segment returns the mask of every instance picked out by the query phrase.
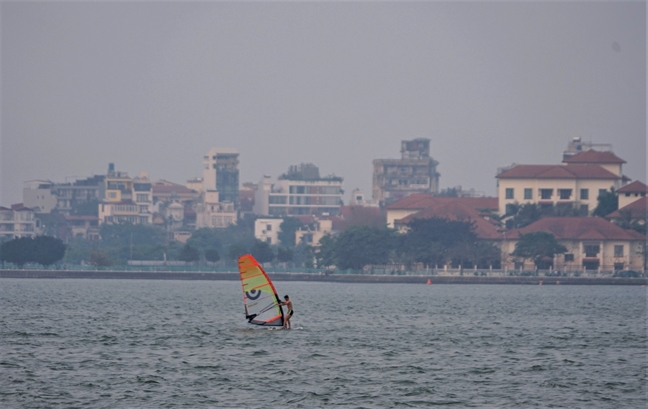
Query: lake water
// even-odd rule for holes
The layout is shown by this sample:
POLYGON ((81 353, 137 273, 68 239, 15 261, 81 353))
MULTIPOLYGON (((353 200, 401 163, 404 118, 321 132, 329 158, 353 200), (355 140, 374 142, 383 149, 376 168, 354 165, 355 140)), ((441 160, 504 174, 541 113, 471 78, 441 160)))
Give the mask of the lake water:
POLYGON ((0 407, 7 408, 352 408, 439 407, 514 408, 543 407, 582 408, 646 408, 647 400, 646 288, 618 286, 411 285, 275 282, 280 295, 290 294, 296 311, 291 332, 250 326, 244 319, 240 282, 229 281, 45 280, 1 279, 0 284, 0 407))

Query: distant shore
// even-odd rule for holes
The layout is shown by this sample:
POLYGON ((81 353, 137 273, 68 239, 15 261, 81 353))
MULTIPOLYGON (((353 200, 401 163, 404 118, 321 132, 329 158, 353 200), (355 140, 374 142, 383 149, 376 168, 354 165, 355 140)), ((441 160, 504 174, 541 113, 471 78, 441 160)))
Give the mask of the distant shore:
MULTIPOLYGON (((504 276, 493 277, 468 275, 458 276, 412 275, 343 274, 272 273, 268 273, 272 280, 279 281, 335 282, 342 283, 427 284, 429 279, 430 284, 509 284, 532 285, 647 285, 647 278, 588 277, 504 276)), ((182 280, 231 281, 239 280, 239 274, 232 272, 174 272, 100 271, 46 270, 0 270, 0 278, 51 279, 128 279, 151 280, 182 280)))

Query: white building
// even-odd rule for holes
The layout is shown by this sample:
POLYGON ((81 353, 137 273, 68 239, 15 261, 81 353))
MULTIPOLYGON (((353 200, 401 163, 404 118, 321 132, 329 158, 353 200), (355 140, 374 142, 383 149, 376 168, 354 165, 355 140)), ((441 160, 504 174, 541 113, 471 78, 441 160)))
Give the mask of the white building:
POLYGON ((219 192, 215 191, 207 191, 202 194, 201 199, 196 206, 196 228, 201 228, 205 227, 212 228, 224 228, 237 223, 237 212, 232 202, 219 202, 219 192))
POLYGON ((312 227, 303 227, 295 232, 295 243, 300 244, 307 244, 313 246, 319 246, 319 242, 324 236, 332 234, 332 220, 328 219, 319 219, 314 222, 312 227))
POLYGON ((626 163, 611 152, 602 152, 590 150, 573 155, 564 160, 562 165, 517 165, 505 170, 497 175, 498 183, 499 213, 506 214, 507 205, 516 203, 521 204, 534 203, 541 204, 578 206, 584 213, 591 212, 597 205, 597 199, 600 194, 613 188, 618 189, 626 180, 622 174, 622 164, 626 163))
POLYGON ((24 237, 34 237, 40 233, 40 222, 35 218, 33 209, 25 207, 22 203, 13 205, 9 208, 0 206, 0 238, 9 239, 24 237))
POLYGON ((317 215, 339 215, 342 202, 343 189, 342 191, 343 178, 334 176, 319 177, 319 170, 313 164, 303 164, 298 167, 291 167, 288 173, 281 176, 274 184, 269 176, 264 176, 257 188, 255 196, 254 213, 263 216, 270 216, 317 215))
POLYGON ((266 242, 271 245, 275 245, 279 244, 278 234, 280 231, 280 226, 283 222, 283 219, 279 218, 259 218, 255 220, 254 230, 255 238, 262 241, 266 242))

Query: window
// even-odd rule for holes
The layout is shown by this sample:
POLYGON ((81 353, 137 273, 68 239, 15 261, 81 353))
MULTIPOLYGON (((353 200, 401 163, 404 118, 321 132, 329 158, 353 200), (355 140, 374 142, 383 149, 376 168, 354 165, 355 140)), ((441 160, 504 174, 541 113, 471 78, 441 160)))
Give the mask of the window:
POLYGON ((616 271, 620 271, 624 269, 624 263, 614 263, 614 270, 616 271))
POLYGON ((600 250, 598 249, 600 249, 599 245, 585 245, 584 248, 586 254, 584 255, 587 257, 597 257, 600 250))
POLYGON ((524 199, 528 200, 533 198, 532 195, 532 189, 530 188, 525 188, 524 191, 524 199))
POLYGON ((574 254, 570 253, 566 253, 564 256, 564 261, 567 262, 573 262, 574 260, 574 254))
POLYGON ((272 226, 271 224, 267 224, 266 227, 266 231, 272 231, 272 226))
POLYGON ((514 197, 514 189, 512 188, 506 188, 505 191, 505 198, 508 199, 513 199, 514 197))
POLYGON ((598 196, 600 197, 606 194, 607 192, 607 190, 605 189, 599 189, 599 191, 598 196))
POLYGON ((546 200, 551 199, 553 194, 553 189, 540 189, 540 195, 541 199, 546 200))
POLYGON ((570 189, 558 189, 559 196, 561 200, 566 200, 570 199, 572 192, 572 190, 570 189))
POLYGON ((624 246, 622 245, 615 245, 614 248, 614 257, 623 257, 624 255, 624 246))
POLYGON ((587 189, 580 189, 580 199, 583 200, 588 200, 589 198, 589 190, 587 189))

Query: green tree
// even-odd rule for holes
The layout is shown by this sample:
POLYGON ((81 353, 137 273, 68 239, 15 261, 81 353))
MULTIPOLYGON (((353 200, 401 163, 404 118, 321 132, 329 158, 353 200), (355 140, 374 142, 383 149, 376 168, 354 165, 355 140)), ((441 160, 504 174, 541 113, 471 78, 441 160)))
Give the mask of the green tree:
POLYGON ((360 270, 365 266, 371 264, 385 264, 389 262, 392 255, 396 238, 396 234, 393 229, 381 228, 373 228, 365 226, 353 227, 337 236, 334 241, 334 260, 337 267, 343 270, 347 269, 360 270))
POLYGON ((537 268, 542 269, 546 269, 553 265, 553 260, 555 255, 567 252, 567 248, 557 242, 553 234, 547 232, 540 231, 524 234, 522 235, 516 244, 515 249, 510 255, 524 259, 529 259, 533 261, 537 268))
POLYGON ((217 249, 208 249, 204 251, 205 257, 205 259, 210 262, 218 262, 220 259, 220 255, 217 249))
POLYGON ((12 240, 4 242, 0 245, 0 259, 4 262, 12 263, 22 267, 25 264, 33 260, 32 256, 34 247, 33 244, 33 240, 29 237, 23 237, 19 238, 16 238, 12 240))
POLYGON ((298 219, 293 217, 286 217, 280 225, 280 230, 278 233, 278 238, 282 245, 288 247, 295 247, 295 232, 305 225, 298 219))
POLYGON ((251 249, 250 250, 250 254, 261 264, 271 261, 275 259, 275 255, 270 246, 266 241, 256 240, 251 249))
POLYGON ((111 266, 113 265, 112 261, 106 252, 96 249, 92 249, 89 254, 89 264, 96 266, 111 266))
POLYGON ((593 213, 594 217, 595 216, 603 217, 617 210, 618 208, 618 197, 615 192, 613 187, 609 191, 605 191, 600 194, 597 198, 598 204, 593 213))
POLYGON ((440 266, 450 262, 453 258, 457 259, 458 252, 457 247, 473 245, 478 241, 472 223, 464 221, 448 220, 444 218, 422 218, 412 220, 408 225, 409 231, 400 238, 399 254, 406 263, 419 262, 429 266, 440 266))
POLYGON ((293 259, 294 253, 292 249, 285 247, 281 246, 278 248, 277 255, 277 260, 281 262, 289 262, 293 261, 293 259))
POLYGON ((336 242, 334 237, 329 234, 326 234, 320 239, 318 247, 314 249, 314 254, 316 261, 318 267, 325 267, 332 266, 336 264, 335 258, 336 246, 336 242))
POLYGON ((57 262, 64 258, 66 247, 62 240, 49 236, 38 236, 33 239, 33 252, 32 257, 34 261, 44 266, 48 266, 57 262))
POLYGON ((191 262, 195 262, 199 260, 200 259, 200 255, 199 250, 194 247, 188 244, 185 244, 182 249, 180 253, 178 258, 180 261, 191 262))
POLYGON ((219 229, 209 228, 201 228, 194 231, 191 236, 186 243, 204 252, 209 249, 222 250, 222 240, 221 238, 222 234, 219 229))
POLYGON ((227 255, 229 260, 233 260, 236 261, 240 256, 244 255, 248 252, 247 248, 244 243, 235 243, 230 245, 228 249, 227 255))

